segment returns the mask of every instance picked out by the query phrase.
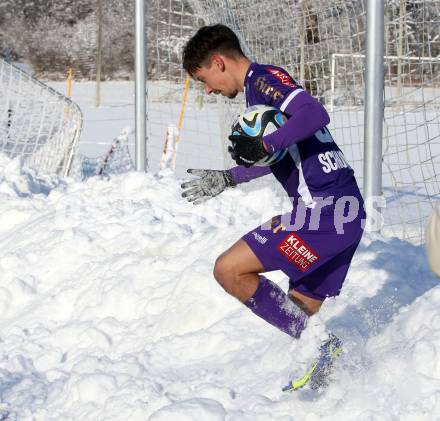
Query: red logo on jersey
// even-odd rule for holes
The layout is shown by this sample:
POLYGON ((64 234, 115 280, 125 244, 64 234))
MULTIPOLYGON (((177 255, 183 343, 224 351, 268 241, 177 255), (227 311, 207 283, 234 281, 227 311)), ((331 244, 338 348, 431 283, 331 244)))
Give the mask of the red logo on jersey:
POLYGON ((282 83, 293 88, 297 87, 296 86, 293 80, 288 74, 284 73, 278 69, 270 68, 268 66, 267 71, 273 75, 282 83))
POLYGON ((289 233, 284 239, 278 246, 277 248, 282 254, 288 258, 290 262, 294 264, 302 273, 308 270, 312 264, 319 260, 319 256, 295 233, 289 233))

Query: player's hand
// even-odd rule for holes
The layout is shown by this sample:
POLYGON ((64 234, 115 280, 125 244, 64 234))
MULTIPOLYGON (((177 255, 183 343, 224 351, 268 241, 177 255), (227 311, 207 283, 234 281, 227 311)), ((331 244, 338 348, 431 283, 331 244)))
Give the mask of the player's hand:
POLYGON ((257 162, 262 159, 268 156, 269 154, 265 148, 262 138, 255 138, 240 134, 233 134, 229 136, 229 139, 232 143, 232 147, 229 145, 228 150, 232 157, 238 165, 242 165, 249 167, 257 162))
POLYGON ((239 157, 235 151, 233 146, 228 146, 228 151, 232 159, 233 160, 235 161, 237 165, 246 166, 244 167, 249 167, 252 165, 248 164, 239 157))
POLYGON ((182 196, 195 205, 202 203, 211 198, 216 196, 222 192, 228 187, 235 186, 231 174, 229 170, 219 170, 197 169, 188 169, 187 172, 196 176, 199 178, 188 181, 181 184, 181 188, 184 189, 182 196))

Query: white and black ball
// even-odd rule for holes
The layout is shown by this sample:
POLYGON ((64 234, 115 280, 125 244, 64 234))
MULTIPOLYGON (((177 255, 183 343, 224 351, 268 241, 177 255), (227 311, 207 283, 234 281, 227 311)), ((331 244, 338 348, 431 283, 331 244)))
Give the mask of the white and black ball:
MULTIPOLYGON (((288 118, 280 110, 274 107, 266 105, 253 105, 255 106, 248 107, 242 114, 238 116, 232 126, 232 134, 240 134, 245 135, 251 138, 250 140, 260 138, 273 132, 282 126, 288 118)), ((285 155, 288 150, 282 150, 274 153, 267 157, 262 159, 254 164, 258 166, 270 166, 280 161, 285 155)))

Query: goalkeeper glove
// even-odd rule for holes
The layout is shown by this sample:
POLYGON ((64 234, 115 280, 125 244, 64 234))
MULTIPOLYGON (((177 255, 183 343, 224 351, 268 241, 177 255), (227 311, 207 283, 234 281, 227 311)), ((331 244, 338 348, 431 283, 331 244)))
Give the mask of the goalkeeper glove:
POLYGON ((265 157, 269 156, 269 154, 265 148, 262 138, 260 137, 255 138, 248 136, 240 134, 233 134, 229 136, 229 140, 232 142, 232 147, 229 145, 228 150, 233 160, 239 165, 244 165, 245 167, 249 167, 265 157))
POLYGON ((202 203, 219 194, 224 191, 227 187, 231 187, 236 185, 229 170, 219 170, 197 169, 188 169, 187 172, 199 177, 197 179, 185 182, 180 187, 185 190, 183 191, 182 196, 195 205, 202 203))

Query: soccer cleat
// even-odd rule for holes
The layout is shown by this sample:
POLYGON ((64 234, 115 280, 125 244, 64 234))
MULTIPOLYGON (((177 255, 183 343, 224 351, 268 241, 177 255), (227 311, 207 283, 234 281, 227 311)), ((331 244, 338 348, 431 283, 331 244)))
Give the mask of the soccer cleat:
POLYGON ((289 384, 282 388, 284 392, 297 390, 307 385, 313 390, 317 390, 328 385, 329 381, 329 376, 331 373, 334 361, 337 357, 341 355, 343 351, 341 340, 332 334, 330 334, 328 340, 323 343, 319 349, 320 353, 317 359, 313 363, 310 368, 303 377, 289 381, 289 384))

